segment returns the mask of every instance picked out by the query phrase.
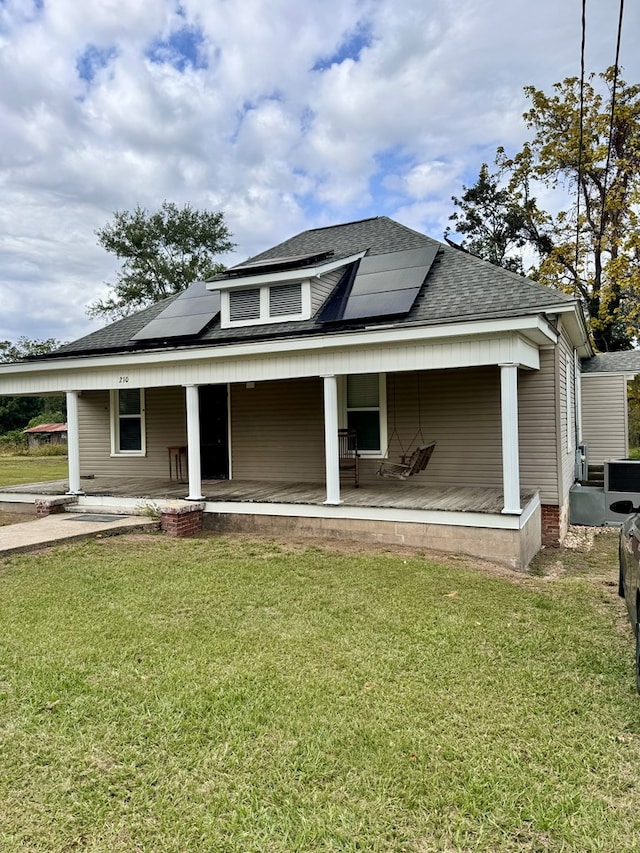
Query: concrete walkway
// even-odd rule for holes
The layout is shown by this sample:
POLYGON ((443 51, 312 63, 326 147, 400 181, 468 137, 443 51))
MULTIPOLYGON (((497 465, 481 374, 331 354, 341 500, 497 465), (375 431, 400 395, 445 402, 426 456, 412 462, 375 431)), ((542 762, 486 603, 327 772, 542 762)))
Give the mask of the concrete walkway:
POLYGON ((142 516, 128 516, 105 513, 71 513, 67 512, 47 516, 30 521, 0 527, 0 557, 12 553, 33 550, 48 546, 98 535, 109 536, 134 530, 158 530, 158 522, 142 516))

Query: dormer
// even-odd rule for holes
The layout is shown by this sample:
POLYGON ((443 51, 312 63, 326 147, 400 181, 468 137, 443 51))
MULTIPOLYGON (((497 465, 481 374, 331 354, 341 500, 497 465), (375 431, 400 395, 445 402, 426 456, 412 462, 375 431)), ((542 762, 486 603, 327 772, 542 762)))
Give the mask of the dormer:
POLYGON ((221 295, 220 312, 220 323, 222 328, 228 328, 306 320, 310 319, 325 301, 339 279, 343 269, 363 257, 364 252, 346 257, 335 258, 333 251, 325 251, 320 253, 263 259, 246 262, 231 268, 207 283, 208 288, 219 290, 221 295))

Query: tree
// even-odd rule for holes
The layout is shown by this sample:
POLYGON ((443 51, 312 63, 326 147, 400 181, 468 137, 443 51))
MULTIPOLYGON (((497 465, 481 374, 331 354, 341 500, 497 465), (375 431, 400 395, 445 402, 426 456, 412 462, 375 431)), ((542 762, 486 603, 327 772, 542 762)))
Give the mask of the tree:
POLYGON ((455 223, 455 229, 447 228, 445 232, 446 240, 454 229, 459 234, 470 235, 463 242, 464 248, 496 265, 524 275, 523 260, 519 252, 529 241, 529 232, 534 222, 542 220, 534 199, 524 198, 518 189, 510 186, 499 187, 503 176, 501 171, 491 174, 485 162, 481 167, 477 183, 471 187, 463 186, 464 192, 461 198, 451 197, 454 204, 460 208, 462 214, 454 213, 448 218, 455 223))
POLYGON ((89 316, 104 316, 111 319, 122 317, 184 289, 194 281, 209 278, 225 268, 215 260, 217 255, 230 251, 234 246, 222 212, 198 211, 187 205, 179 209, 174 203, 164 201, 159 211, 151 213, 137 205, 134 211, 115 211, 113 222, 96 231, 99 244, 123 261, 116 285, 110 285, 111 293, 105 300, 98 300, 87 307, 89 316))
POLYGON ((61 342, 53 338, 43 339, 44 340, 30 339, 23 336, 18 339, 17 343, 14 344, 7 340, 0 341, 0 362, 16 362, 24 360, 28 358, 37 357, 51 352, 61 346, 61 342))
MULTIPOLYGON (((43 397, 9 396, 0 396, 0 434, 23 428, 29 423, 32 418, 47 415, 46 422, 56 422, 62 412, 64 421, 65 398, 58 395, 43 397)), ((0 362, 14 362, 23 360, 30 357, 36 357, 50 352, 60 346, 60 342, 53 338, 41 340, 32 340, 22 336, 15 344, 8 341, 0 341, 0 362)))
POLYGON ((591 74, 584 84, 582 138, 580 131, 580 79, 572 77, 556 84, 552 96, 530 86, 524 88, 532 107, 524 114, 525 123, 535 136, 512 158, 500 147, 496 156, 497 174, 484 177, 482 168, 477 186, 478 197, 453 199, 464 215, 452 214, 458 232, 471 236, 467 243, 487 259, 500 258, 500 228, 492 230, 483 206, 492 202, 492 195, 499 194, 505 229, 510 241, 507 251, 526 247, 534 253, 530 274, 542 282, 582 299, 598 351, 629 349, 640 332, 640 85, 628 85, 615 77, 614 67, 598 75, 591 74), (529 191, 532 186, 555 191, 555 200, 565 195, 565 204, 553 215, 540 209, 529 191), (616 86, 612 126, 611 116, 614 82, 616 86))

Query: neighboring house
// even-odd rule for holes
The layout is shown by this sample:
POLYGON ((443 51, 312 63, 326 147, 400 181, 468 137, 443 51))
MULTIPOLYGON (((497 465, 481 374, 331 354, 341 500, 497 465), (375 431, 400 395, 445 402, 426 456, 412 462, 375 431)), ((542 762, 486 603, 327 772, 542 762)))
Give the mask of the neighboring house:
POLYGON ((619 459, 627 457, 629 452, 629 437, 627 383, 640 373, 640 351, 633 351, 599 354, 583 360, 581 381, 582 393, 582 437, 587 449, 589 465, 602 466, 608 459, 619 459))
POLYGON ((133 476, 168 480, 168 448, 188 450, 186 499, 204 502, 210 526, 222 529, 275 529, 281 523, 288 532, 362 538, 463 552, 525 568, 542 543, 557 544, 566 533, 570 490, 574 481, 578 425, 580 359, 593 355, 582 312, 576 300, 431 239, 383 216, 304 232, 208 281, 65 346, 39 360, 0 366, 0 394, 66 393, 69 430, 69 493, 82 495, 82 477, 133 476), (433 440, 438 443, 426 470, 399 483, 377 475, 382 459, 397 460, 415 445, 433 440), (347 425, 357 430, 360 455, 360 489, 340 480, 337 432, 347 425))
POLYGON ((28 448, 33 449, 46 445, 67 443, 67 423, 51 423, 49 424, 43 424, 30 428, 24 429, 23 432, 27 435, 28 443, 28 448))

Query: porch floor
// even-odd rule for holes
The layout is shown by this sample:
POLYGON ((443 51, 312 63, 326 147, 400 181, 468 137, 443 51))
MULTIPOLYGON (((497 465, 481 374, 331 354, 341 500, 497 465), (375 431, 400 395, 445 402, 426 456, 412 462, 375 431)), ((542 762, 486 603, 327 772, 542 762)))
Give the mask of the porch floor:
MULTIPOLYGON (((359 489, 345 483, 341 487, 342 504, 348 506, 487 513, 501 513, 503 506, 503 496, 501 488, 463 486, 417 485, 399 481, 382 480, 378 483, 361 485, 359 489)), ((227 502, 322 505, 327 497, 324 483, 311 483, 243 480, 216 481, 202 481, 202 492, 208 502, 227 502)), ((184 499, 188 492, 187 484, 170 479, 97 476, 91 479, 81 479, 81 486, 87 496, 135 498, 143 500, 184 499)), ((0 487, 0 503, 3 494, 62 495, 68 490, 68 480, 46 482, 0 487)), ((534 496, 534 492, 522 491, 520 505, 525 506, 534 496)))

